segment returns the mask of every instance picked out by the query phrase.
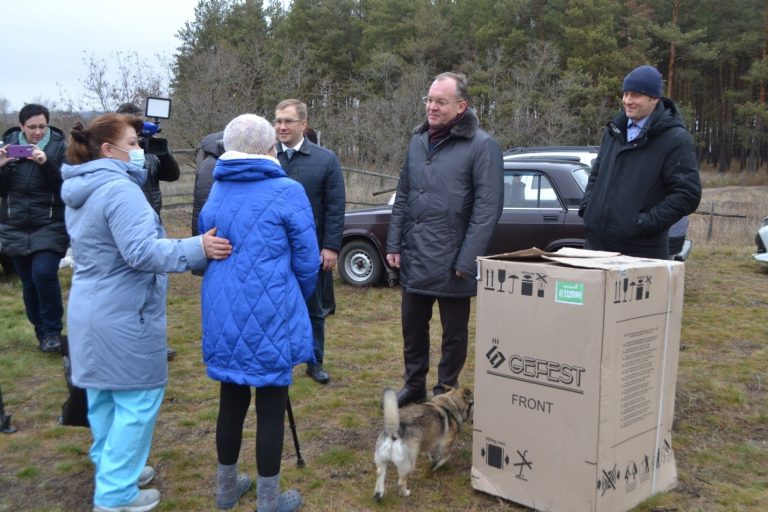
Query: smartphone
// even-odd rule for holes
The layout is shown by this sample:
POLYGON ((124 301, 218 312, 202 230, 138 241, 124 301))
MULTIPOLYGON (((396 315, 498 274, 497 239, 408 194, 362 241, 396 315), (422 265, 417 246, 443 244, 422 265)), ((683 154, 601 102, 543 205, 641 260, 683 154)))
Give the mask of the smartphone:
POLYGON ((34 146, 27 144, 29 145, 9 145, 6 149, 8 157, 17 158, 24 158, 31 157, 33 152, 34 146))

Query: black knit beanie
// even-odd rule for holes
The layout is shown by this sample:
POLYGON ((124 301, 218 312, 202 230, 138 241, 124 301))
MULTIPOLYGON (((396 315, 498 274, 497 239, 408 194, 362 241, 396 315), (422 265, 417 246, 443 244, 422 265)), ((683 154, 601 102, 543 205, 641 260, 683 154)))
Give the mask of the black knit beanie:
POLYGON ((654 67, 649 65, 644 65, 636 68, 629 73, 623 81, 622 92, 632 92, 639 93, 656 98, 661 97, 663 85, 661 73, 654 67))

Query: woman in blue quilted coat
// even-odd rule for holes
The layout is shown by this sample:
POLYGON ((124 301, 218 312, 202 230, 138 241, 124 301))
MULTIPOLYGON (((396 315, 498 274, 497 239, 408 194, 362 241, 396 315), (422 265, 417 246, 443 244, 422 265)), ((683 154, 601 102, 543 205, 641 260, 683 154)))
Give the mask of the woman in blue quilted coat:
POLYGON ((275 132, 270 123, 257 115, 245 114, 230 121, 223 134, 225 153, 221 155, 213 171, 214 183, 209 197, 199 216, 199 229, 205 233, 211 225, 218 227, 218 235, 229 239, 234 249, 230 259, 209 263, 202 284, 202 348, 208 376, 220 382, 220 402, 216 434, 218 462, 216 504, 219 509, 232 508, 251 484, 247 475, 237 475, 237 466, 244 422, 251 398, 251 387, 255 387, 257 424, 256 438, 258 511, 293 511, 302 505, 302 497, 296 490, 279 493, 279 476, 288 392, 294 365, 314 362, 312 332, 305 300, 314 290, 320 259, 311 207, 302 186, 286 176, 275 156, 275 132))

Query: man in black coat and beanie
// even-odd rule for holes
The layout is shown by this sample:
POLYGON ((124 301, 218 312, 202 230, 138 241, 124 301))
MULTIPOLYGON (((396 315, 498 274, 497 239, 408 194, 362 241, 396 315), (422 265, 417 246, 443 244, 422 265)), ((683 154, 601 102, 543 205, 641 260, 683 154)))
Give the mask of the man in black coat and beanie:
POLYGON ((644 65, 636 68, 625 77, 622 88, 624 110, 611 121, 604 132, 599 153, 595 161, 579 211, 584 220, 587 249, 621 252, 626 255, 669 260, 668 229, 683 217, 695 211, 701 199, 701 187, 694 143, 674 102, 670 99, 662 97, 662 74, 652 66, 644 65))

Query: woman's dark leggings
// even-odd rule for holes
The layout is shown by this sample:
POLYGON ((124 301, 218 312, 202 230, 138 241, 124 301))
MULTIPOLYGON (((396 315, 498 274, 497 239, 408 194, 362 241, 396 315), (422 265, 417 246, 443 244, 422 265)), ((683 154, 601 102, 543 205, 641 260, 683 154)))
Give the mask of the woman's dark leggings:
MULTIPOLYGON (((255 401, 257 422, 256 441, 257 472, 259 476, 268 477, 277 475, 280 471, 284 434, 285 415, 288 397, 288 386, 284 387, 270 387, 256 388, 255 401)), ((230 465, 238 462, 244 422, 251 399, 251 388, 248 386, 222 382, 220 390, 220 403, 216 434, 216 443, 219 464, 230 465)))

